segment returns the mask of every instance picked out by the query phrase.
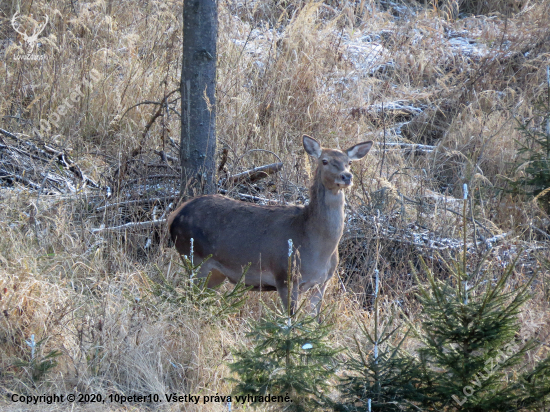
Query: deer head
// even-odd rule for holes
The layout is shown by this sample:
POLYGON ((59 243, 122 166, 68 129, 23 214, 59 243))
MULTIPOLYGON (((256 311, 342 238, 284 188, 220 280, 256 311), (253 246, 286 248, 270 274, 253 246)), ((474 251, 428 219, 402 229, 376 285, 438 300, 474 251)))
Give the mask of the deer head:
POLYGON ((344 151, 322 148, 318 141, 306 135, 303 135, 303 144, 305 149, 308 154, 317 159, 317 173, 320 174, 318 178, 319 182, 326 188, 334 192, 352 186, 352 175, 349 170, 352 162, 363 158, 369 151, 373 143, 372 141, 361 143, 354 146, 344 151))

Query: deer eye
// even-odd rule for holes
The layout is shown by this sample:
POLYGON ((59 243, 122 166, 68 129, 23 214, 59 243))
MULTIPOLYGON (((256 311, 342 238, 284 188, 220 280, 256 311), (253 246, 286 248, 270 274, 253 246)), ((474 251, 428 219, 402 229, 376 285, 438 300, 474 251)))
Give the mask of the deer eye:
POLYGON ((349 165, 352 165, 352 161, 349 161, 349 165))
POLYGON ((328 160, 327 159, 323 159, 322 161, 323 165, 327 165, 328 164, 328 160))

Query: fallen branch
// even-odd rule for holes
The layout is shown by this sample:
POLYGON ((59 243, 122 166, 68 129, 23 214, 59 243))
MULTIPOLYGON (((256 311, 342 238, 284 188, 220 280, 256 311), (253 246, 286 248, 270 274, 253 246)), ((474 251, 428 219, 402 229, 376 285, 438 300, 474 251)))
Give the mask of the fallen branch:
POLYGON ((125 181, 125 184, 131 184, 141 182, 145 180, 154 179, 177 179, 181 177, 179 175, 169 174, 158 174, 156 175, 147 175, 134 179, 132 179, 125 181))
POLYGON ((340 243, 344 243, 351 240, 360 239, 369 239, 367 240, 379 239, 387 241, 392 241, 421 248, 441 251, 448 250, 455 250, 463 247, 461 240, 451 238, 425 239, 425 235, 423 236, 417 233, 402 233, 400 234, 396 233, 392 234, 384 233, 386 231, 383 231, 376 235, 370 235, 352 234, 345 236, 341 239, 340 243), (407 238, 406 234, 414 238, 412 239, 407 238), (420 237, 424 242, 418 242, 420 237))
POLYGON ((16 135, 13 134, 5 130, 0 128, 0 133, 17 141, 19 141, 19 140, 16 135))
POLYGON ((230 176, 226 179, 222 180, 222 184, 229 182, 234 184, 246 181, 252 183, 267 177, 272 174, 276 173, 283 168, 283 162, 274 163, 255 168, 235 175, 230 176))
POLYGON ((487 246, 488 249, 490 249, 497 243, 509 236, 514 232, 511 231, 506 233, 505 233, 493 236, 493 237, 484 240, 484 242, 477 242, 477 246, 483 243, 487 246))
MULTIPOLYGON (((475 224, 479 226, 483 229, 492 237, 494 236, 492 232, 490 231, 482 224, 477 220, 466 216, 466 219, 475 224)), ((399 193, 401 197, 411 203, 421 205, 421 203, 399 193)), ((465 217, 461 213, 451 209, 447 208, 445 204, 445 209, 443 210, 450 212, 463 218, 465 217)), ((432 205, 422 203, 423 206, 430 206, 432 205)))
MULTIPOLYGON (((391 227, 387 229, 382 227, 378 230, 376 235, 352 234, 348 234, 342 238, 341 243, 352 240, 359 239, 381 239, 387 241, 392 241, 413 246, 424 249, 441 251, 448 250, 461 250, 464 246, 462 239, 448 238, 443 238, 434 234, 420 233, 409 230, 396 230, 391 227)), ((477 246, 484 245, 489 249, 493 248, 495 244, 510 236, 513 232, 508 232, 475 242, 470 242, 465 245, 469 249, 475 245, 477 246)), ((370 225, 376 225, 376 222, 371 222, 363 216, 355 212, 358 217, 366 223, 370 225)))
MULTIPOLYGON (((250 200, 254 202, 264 202, 268 203, 271 202, 280 203, 278 201, 261 197, 260 197, 238 193, 236 194, 243 200, 250 200)), ((229 192, 228 190, 224 189, 219 189, 218 192, 222 194, 228 194, 229 192)))
POLYGON ((70 171, 84 183, 82 184, 86 184, 97 189, 101 189, 100 185, 90 178, 85 175, 80 169, 75 162, 72 161, 66 153, 59 151, 48 146, 44 144, 44 150, 48 153, 54 155, 57 159, 57 163, 66 168, 70 171))
POLYGON ((13 146, 5 145, 0 145, 0 149, 4 149, 9 150, 13 152, 17 152, 18 154, 23 156, 27 156, 33 159, 41 161, 45 163, 49 163, 50 160, 46 158, 41 157, 25 151, 13 146))
POLYGON ((0 168, 0 179, 14 180, 26 186, 28 186, 36 190, 40 190, 41 186, 40 185, 29 180, 19 175, 10 172, 2 168, 1 170, 0 168))
POLYGON ((18 147, 13 146, 6 144, 0 144, 0 150, 5 150, 7 155, 3 157, 2 162, 5 168, 4 179, 9 179, 11 175, 19 182, 36 190, 40 190, 47 182, 60 192, 64 192, 54 185, 62 183, 66 184, 70 191, 75 191, 69 180, 73 176, 82 181, 83 185, 101 190, 101 186, 83 173, 75 162, 71 160, 68 154, 42 143, 38 146, 29 140, 23 141, 14 134, 3 129, 0 129, 0 134, 4 135, 14 140, 18 143, 18 147), (51 171, 49 165, 53 162, 55 162, 63 167, 63 169, 72 173, 72 176, 59 170, 56 172, 51 171), (26 175, 43 176, 44 180, 40 183, 24 177, 26 175), (36 160, 46 165, 42 166, 32 160, 36 160))
POLYGON ((167 197, 152 198, 140 199, 121 202, 109 204, 96 208, 96 212, 101 212, 108 209, 113 208, 133 206, 145 204, 160 203, 174 200, 178 198, 178 196, 165 196, 167 197))
POLYGON ((91 229, 91 233, 98 233, 106 231, 116 231, 128 229, 134 229, 139 228, 139 229, 159 226, 165 223, 168 219, 160 219, 158 220, 142 222, 131 222, 118 226, 101 228, 91 229))
POLYGON ((354 118, 359 118, 363 116, 371 116, 374 121, 376 117, 381 116, 388 118, 391 116, 395 118, 400 116, 403 117, 413 117, 423 112, 422 108, 402 103, 408 103, 405 101, 396 101, 394 102, 387 102, 384 104, 377 104, 366 107, 357 107, 350 109, 349 113, 354 118))
MULTIPOLYGON (((392 143, 376 142, 375 144, 379 146, 385 146, 397 150, 404 149, 421 153, 432 153, 436 148, 436 146, 418 144, 398 143, 392 143)), ((382 149, 376 149, 375 152, 378 152, 382 149)))

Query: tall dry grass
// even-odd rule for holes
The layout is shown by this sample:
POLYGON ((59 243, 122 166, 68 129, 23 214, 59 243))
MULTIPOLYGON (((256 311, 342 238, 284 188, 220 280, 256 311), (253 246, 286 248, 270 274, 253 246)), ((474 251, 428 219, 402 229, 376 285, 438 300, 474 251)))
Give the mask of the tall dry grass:
MULTIPOLYGON (((281 159, 286 167, 270 184, 256 186, 255 193, 282 202, 305 202, 312 169, 298 141, 302 132, 318 137, 325 146, 345 147, 363 140, 429 144, 438 148, 430 153, 376 147, 365 161, 355 166, 356 186, 348 195, 350 227, 341 244, 341 266, 328 291, 326 302, 337 306, 338 321, 333 344, 351 348, 358 316, 371 323, 372 279, 375 268, 381 273, 384 307, 398 306, 413 319, 419 309, 414 296, 417 287, 409 271, 421 252, 412 245, 382 236, 385 229, 424 230, 442 237, 461 238, 461 217, 448 211, 461 205, 462 183, 469 184, 472 202, 470 214, 494 234, 512 233, 503 247, 510 257, 522 247, 528 250, 519 277, 550 259, 545 237, 550 221, 536 205, 502 192, 512 175, 517 140, 522 138, 515 121, 530 117, 533 102, 545 89, 545 69, 549 57, 550 16, 547 2, 510 3, 500 1, 460 3, 461 12, 494 13, 453 19, 432 3, 348 2, 244 2, 220 1, 217 121, 219 151, 227 149, 227 174, 281 159), (451 39, 464 35, 484 52, 458 52, 451 39), (422 110, 419 114, 390 106, 393 101, 422 110), (442 206, 441 197, 447 197, 449 206, 442 206)), ((200 321, 192 307, 169 305, 150 296, 148 278, 155 279, 159 270, 174 274, 178 257, 161 239, 153 248, 145 248, 151 234, 137 231, 90 232, 102 224, 110 226, 148 215, 150 210, 106 210, 102 216, 90 213, 97 198, 91 192, 59 197, 40 195, 19 186, 1 189, 0 232, 0 393, 157 393, 228 394, 231 389, 226 364, 231 358, 231 348, 245 337, 248 318, 261 316, 262 301, 276 305, 276 294, 251 294, 241 313, 216 324, 200 321), (32 381, 30 368, 13 367, 14 359, 28 360, 31 352, 27 342, 32 334, 40 343, 38 358, 56 349, 62 352, 55 367, 39 382, 32 381)), ((156 150, 178 155, 170 140, 179 141, 178 94, 170 99, 172 108, 143 134, 158 105, 165 96, 178 88, 182 24, 181 1, 104 1, 78 2, 22 0, 2 2, 0 10, 0 110, 2 128, 32 139, 34 126, 51 115, 94 69, 101 77, 70 112, 40 139, 67 151, 90 176, 111 185, 120 161, 138 146, 148 162, 156 150), (50 20, 36 50, 48 58, 39 62, 14 59, 24 46, 9 20, 19 8, 27 28, 47 14, 50 20)), ((550 279, 544 268, 525 315, 525 334, 540 333, 549 327, 538 320, 547 317, 550 279)), ((226 410, 223 404, 163 406, 169 410, 226 410)), ((488 234, 469 224, 467 237, 488 234)), ((40 405, 36 410, 58 410, 69 405, 40 405)), ((23 407, 4 400, 2 407, 18 410, 23 407)), ((138 163, 129 179, 145 173, 138 163)), ((104 410, 117 409, 117 405, 103 405, 104 410)))

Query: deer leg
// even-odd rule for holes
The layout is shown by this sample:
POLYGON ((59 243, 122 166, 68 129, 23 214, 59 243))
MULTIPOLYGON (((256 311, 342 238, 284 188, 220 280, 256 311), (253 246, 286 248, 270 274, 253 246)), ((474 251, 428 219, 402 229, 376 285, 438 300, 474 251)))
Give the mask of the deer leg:
POLYGON ((322 284, 314 286, 314 291, 311 295, 309 301, 310 310, 319 316, 321 309, 322 305, 322 301, 328 282, 328 280, 322 284))
POLYGON ((331 257, 331 265, 328 271, 328 275, 326 280, 321 284, 315 286, 315 290, 312 294, 309 300, 310 306, 311 309, 316 311, 316 315, 319 316, 321 311, 322 306, 322 302, 325 291, 329 281, 335 273, 339 259, 336 251, 331 257))
POLYGON ((214 267, 215 263, 210 259, 202 265, 198 275, 201 278, 206 278, 210 273, 210 277, 208 281, 207 288, 213 288, 221 284, 225 280, 226 276, 219 270, 214 267))
POLYGON ((207 286, 209 288, 213 288, 223 283, 226 278, 226 277, 223 273, 216 269, 212 269, 210 277, 207 286))

